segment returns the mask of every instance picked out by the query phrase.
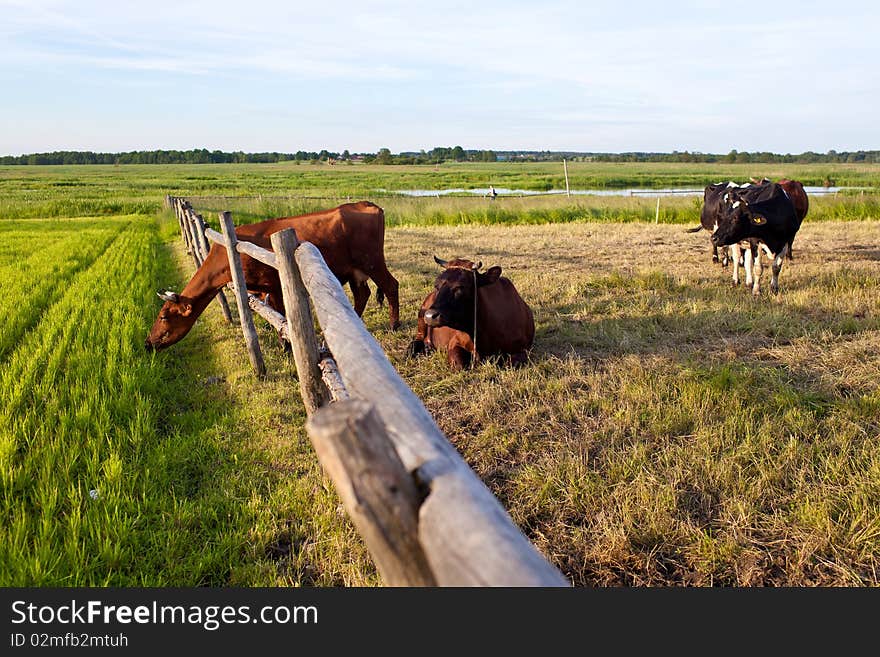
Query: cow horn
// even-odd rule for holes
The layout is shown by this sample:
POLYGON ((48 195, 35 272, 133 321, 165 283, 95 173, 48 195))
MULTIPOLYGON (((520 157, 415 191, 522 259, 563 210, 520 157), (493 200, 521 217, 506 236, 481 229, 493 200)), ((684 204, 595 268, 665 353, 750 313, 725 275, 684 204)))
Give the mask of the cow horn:
POLYGON ((157 292, 157 296, 165 301, 173 302, 175 303, 179 301, 179 295, 173 291, 167 290, 157 292))
POLYGON ((480 269, 482 265, 482 261, 477 262, 479 263, 473 264, 472 263, 472 268, 475 272, 476 271, 480 269))
POLYGON ((447 266, 448 262, 440 259, 435 255, 434 256, 434 261, 441 266, 445 268, 447 266))

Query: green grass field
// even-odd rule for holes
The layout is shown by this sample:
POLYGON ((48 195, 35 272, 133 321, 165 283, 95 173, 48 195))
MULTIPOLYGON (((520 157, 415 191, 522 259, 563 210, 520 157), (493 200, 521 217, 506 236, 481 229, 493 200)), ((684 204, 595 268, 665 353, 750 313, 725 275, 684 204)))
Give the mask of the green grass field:
MULTIPOLYGON (((730 285, 730 272, 710 263, 707 234, 685 234, 699 210, 693 199, 663 199, 660 225, 654 225, 654 199, 373 199, 387 210, 386 260, 401 284, 403 330, 387 331, 387 312, 370 301, 364 321, 451 440, 531 539, 576 585, 880 585, 880 215, 874 195, 816 198, 795 243, 795 260, 783 265, 780 296, 756 298, 730 285), (405 361, 417 309, 437 273, 433 255, 471 257, 503 268, 535 311, 538 334, 530 365, 514 372, 486 363, 475 371, 450 372, 441 354, 405 361)), ((250 371, 240 332, 211 305, 185 340, 163 353, 147 354, 142 343, 160 305, 155 289, 182 286, 192 273, 170 215, 160 211, 163 194, 296 196, 300 191, 356 190, 355 184, 460 186, 454 175, 484 186, 483 175, 515 172, 515 164, 427 168, 288 165, 84 167, 4 167, 0 177, 0 466, 0 585, 315 586, 379 584, 376 572, 309 446, 292 364, 265 323, 257 320, 270 377, 258 382, 250 371)), ((707 178, 826 175, 875 185, 880 168, 816 167, 814 172, 650 165, 577 165, 578 175, 654 179, 665 170, 707 178)), ((237 221, 248 221, 328 203, 279 199, 229 201, 237 221)), ((221 201, 194 203, 210 222, 221 201)))
MULTIPOLYGON (((66 217, 129 214, 153 214, 159 211, 165 194, 190 197, 207 195, 236 196, 322 197, 317 204, 325 207, 328 199, 375 199, 388 195, 380 190, 430 189, 502 187, 537 191, 566 188, 561 163, 448 163, 437 166, 407 166, 299 164, 284 162, 275 164, 208 165, 42 166, 0 166, 0 216, 4 219, 39 217, 66 217)), ((775 165, 745 164, 717 165, 674 163, 628 164, 574 162, 568 165, 571 189, 591 189, 641 187, 700 187, 722 180, 747 181, 749 177, 792 178, 817 187, 829 178, 836 185, 880 188, 880 165, 775 165)), ((431 206, 440 214, 430 223, 457 223, 458 207, 440 205, 431 206)), ((602 200, 582 199, 580 203, 601 208, 602 200)), ((424 212, 416 211, 402 214, 424 221, 424 212)), ((549 200, 556 208, 571 204, 564 199, 549 200)), ((653 217, 653 199, 647 199, 653 217)))

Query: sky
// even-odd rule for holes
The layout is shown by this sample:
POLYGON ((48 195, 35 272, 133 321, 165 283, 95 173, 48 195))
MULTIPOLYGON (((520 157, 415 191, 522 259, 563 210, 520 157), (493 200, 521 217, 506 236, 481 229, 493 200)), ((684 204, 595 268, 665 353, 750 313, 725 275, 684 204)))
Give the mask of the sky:
POLYGON ((621 152, 630 151, 765 151, 789 153, 880 149, 880 1, 742 3, 659 1, 400 1, 297 0, 101 2, 94 0, 0 0, 0 156, 61 150, 115 151, 205 148, 210 150, 375 152, 384 147, 396 152, 460 145, 467 149, 621 152))

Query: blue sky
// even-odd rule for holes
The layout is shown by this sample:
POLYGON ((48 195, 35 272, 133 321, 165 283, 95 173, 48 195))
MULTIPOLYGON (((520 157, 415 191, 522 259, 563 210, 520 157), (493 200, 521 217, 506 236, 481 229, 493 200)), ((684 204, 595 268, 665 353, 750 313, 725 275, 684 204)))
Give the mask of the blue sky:
POLYGON ((880 3, 872 1, 742 3, 706 2, 593 2, 323 1, 250 2, 0 0, 0 154, 69 150, 123 151, 140 149, 305 150, 398 151, 457 145, 469 148, 601 151, 757 151, 787 152, 880 149, 880 3))

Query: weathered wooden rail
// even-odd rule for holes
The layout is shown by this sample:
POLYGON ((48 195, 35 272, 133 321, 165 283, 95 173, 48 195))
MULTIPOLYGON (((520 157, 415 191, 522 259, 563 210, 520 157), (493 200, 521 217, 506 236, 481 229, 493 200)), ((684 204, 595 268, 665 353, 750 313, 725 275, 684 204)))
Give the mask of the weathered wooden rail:
POLYGON ((166 203, 176 211, 186 246, 198 266, 207 256, 208 241, 226 249, 233 275, 233 289, 251 361, 258 376, 265 371, 250 311, 260 313, 291 345, 308 420, 305 427, 323 468, 331 478, 352 521, 364 539, 386 586, 569 586, 569 582, 535 548, 512 521, 507 512, 452 446, 415 393, 407 386, 356 313, 341 286, 314 245, 299 241, 291 228, 271 235, 272 252, 236 238, 230 212, 220 213, 222 234, 207 227, 186 200, 167 196, 166 203), (247 293, 241 272, 241 253, 278 270, 283 289, 285 316, 281 316, 247 293), (314 325, 313 310, 328 350, 319 348, 314 325))

